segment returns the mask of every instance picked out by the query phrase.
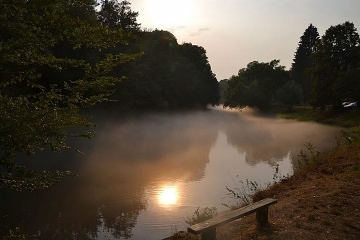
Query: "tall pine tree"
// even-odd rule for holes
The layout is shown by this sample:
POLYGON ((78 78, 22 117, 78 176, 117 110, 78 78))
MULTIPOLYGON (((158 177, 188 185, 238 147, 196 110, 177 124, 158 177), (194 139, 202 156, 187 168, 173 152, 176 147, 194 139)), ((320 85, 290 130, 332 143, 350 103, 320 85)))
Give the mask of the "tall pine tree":
POLYGON ((314 52, 316 43, 319 39, 319 35, 316 26, 315 28, 312 24, 306 29, 304 33, 300 39, 299 45, 295 54, 291 68, 291 75, 293 80, 297 83, 302 86, 303 93, 304 97, 304 101, 306 104, 310 100, 312 84, 312 80, 310 75, 307 70, 308 69, 313 66, 313 62, 311 56, 314 52))
POLYGON ((318 43, 314 55, 314 66, 311 71, 314 81, 312 105, 315 107, 319 107, 324 108, 324 106, 330 104, 336 106, 341 106, 341 102, 349 99, 354 100, 358 99, 358 93, 352 93, 350 97, 343 94, 347 91, 351 93, 354 88, 353 82, 357 83, 359 81, 354 81, 354 73, 356 75, 360 62, 360 56, 359 52, 360 40, 359 35, 353 23, 345 22, 345 23, 330 27, 318 43))

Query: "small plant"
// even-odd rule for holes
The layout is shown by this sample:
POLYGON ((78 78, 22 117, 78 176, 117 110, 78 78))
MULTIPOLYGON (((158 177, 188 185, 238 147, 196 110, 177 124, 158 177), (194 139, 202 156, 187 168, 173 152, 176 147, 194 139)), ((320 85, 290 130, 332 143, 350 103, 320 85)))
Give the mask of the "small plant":
POLYGON ((184 231, 178 231, 177 227, 176 226, 172 226, 171 229, 172 235, 169 237, 162 240, 200 240, 200 236, 195 235, 184 231))
POLYGON ((182 231, 180 231, 174 234, 170 237, 168 238, 163 239, 165 240, 200 240, 200 236, 195 235, 182 231))
POLYGON ((24 234, 20 228, 18 227, 14 228, 16 229, 10 229, 8 235, 1 238, 3 240, 33 240, 37 239, 37 236, 33 235, 32 236, 24 234))
POLYGON ((299 155, 297 156, 300 157, 299 162, 299 166, 301 166, 303 164, 308 165, 312 165, 317 162, 320 152, 315 150, 315 146, 313 143, 309 142, 308 142, 304 144, 307 150, 301 150, 299 155))
POLYGON ((168 238, 163 239, 165 240, 200 240, 200 236, 198 236, 182 231, 180 231, 174 234, 170 237, 168 238))
POLYGON ((210 208, 208 207, 203 208, 198 207, 196 211, 193 213, 192 217, 188 217, 185 221, 190 226, 207 220, 212 218, 217 215, 217 208, 215 207, 210 208))
POLYGON ((253 201, 253 197, 255 193, 262 190, 266 188, 266 187, 261 186, 258 182, 246 179, 246 180, 245 184, 242 180, 238 181, 241 183, 241 188, 238 187, 234 190, 227 187, 226 188, 229 193, 230 196, 237 199, 241 201, 240 206, 248 205, 252 203, 253 201))
POLYGON ((348 145, 353 143, 360 139, 360 131, 357 129, 354 130, 350 132, 342 130, 341 135, 339 138, 337 136, 337 145, 339 146, 344 145, 348 145))
POLYGON ((227 187, 226 188, 228 192, 228 196, 229 195, 233 198, 234 198, 241 201, 241 202, 234 206, 223 204, 224 206, 229 208, 230 209, 235 209, 253 203, 253 197, 257 192, 265 190, 269 188, 273 185, 285 179, 289 178, 289 174, 287 175, 281 175, 281 173, 279 169, 279 165, 278 164, 274 167, 275 171, 273 177, 273 181, 265 184, 259 184, 258 182, 249 180, 247 178, 245 182, 241 180, 239 182, 241 183, 241 187, 238 186, 234 189, 227 187))
POLYGON ((274 166, 275 170, 272 180, 273 178, 273 182, 272 183, 268 183, 266 186, 266 188, 268 188, 273 185, 284 180, 289 178, 290 176, 290 174, 284 175, 282 175, 279 168, 279 164, 278 163, 275 167, 274 166))

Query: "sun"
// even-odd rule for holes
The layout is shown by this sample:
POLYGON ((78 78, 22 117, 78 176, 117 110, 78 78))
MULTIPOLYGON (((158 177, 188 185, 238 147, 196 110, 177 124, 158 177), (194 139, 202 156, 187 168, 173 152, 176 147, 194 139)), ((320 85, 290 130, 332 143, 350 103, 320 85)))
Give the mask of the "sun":
POLYGON ((147 0, 147 11, 148 19, 151 25, 155 28, 168 28, 184 26, 188 24, 192 21, 193 15, 193 9, 194 11, 192 0, 147 0))
POLYGON ((178 195, 177 188, 173 186, 167 186, 165 187, 164 187, 160 190, 158 198, 160 204, 163 205, 175 205, 178 199, 178 195))

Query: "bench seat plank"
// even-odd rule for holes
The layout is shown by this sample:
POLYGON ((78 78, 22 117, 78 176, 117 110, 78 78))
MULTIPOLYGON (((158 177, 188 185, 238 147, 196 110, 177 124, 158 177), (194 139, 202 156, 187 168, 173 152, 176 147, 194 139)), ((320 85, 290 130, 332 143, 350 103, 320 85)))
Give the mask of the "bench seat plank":
POLYGON ((191 226, 188 228, 188 232, 195 234, 197 234, 208 231, 212 228, 215 228, 226 223, 230 222, 250 214, 257 211, 262 208, 267 207, 277 202, 277 199, 267 198, 265 199, 264 199, 244 207, 235 210, 222 213, 210 219, 191 226))

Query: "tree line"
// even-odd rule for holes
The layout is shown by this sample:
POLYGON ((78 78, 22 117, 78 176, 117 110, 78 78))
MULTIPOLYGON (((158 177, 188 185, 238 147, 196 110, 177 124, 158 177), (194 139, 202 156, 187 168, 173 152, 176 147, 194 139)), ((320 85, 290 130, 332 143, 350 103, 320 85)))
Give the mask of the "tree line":
POLYGON ((126 78, 118 86, 113 96, 116 100, 115 105, 132 109, 155 108, 185 108, 194 107, 205 108, 208 104, 217 105, 219 97, 218 84, 216 77, 212 72, 206 55, 206 51, 203 47, 185 43, 179 45, 174 35, 166 31, 157 30, 150 32, 141 32, 138 43, 139 49, 144 54, 135 60, 124 65, 122 70, 120 70, 120 74, 125 73, 126 78))
POLYGON ((261 109, 267 109, 274 105, 285 105, 290 108, 296 104, 310 104, 313 108, 324 109, 328 104, 334 109, 342 109, 342 102, 353 102, 360 101, 360 42, 359 35, 353 23, 346 22, 327 29, 324 35, 320 38, 316 27, 311 24, 305 31, 301 37, 293 61, 292 65, 289 71, 285 70, 285 67, 279 65, 279 60, 274 60, 268 63, 259 62, 255 61, 248 64, 246 68, 240 69, 237 75, 232 76, 231 78, 220 81, 221 97, 225 107, 242 108, 247 106, 254 107, 261 109))
POLYGON ((219 96, 218 83, 208 62, 205 49, 189 43, 178 44, 175 37, 169 32, 156 30, 150 31, 141 30, 140 25, 137 21, 138 13, 131 10, 129 1, 104 0, 100 1, 90 0, 54 0, 50 1, 38 0, 2 0, 0 4, 0 161, 0 187, 6 187, 15 190, 32 190, 45 188, 71 173, 65 172, 40 172, 26 168, 17 161, 18 155, 25 154, 31 156, 47 148, 58 153, 72 147, 67 144, 68 137, 73 136, 90 137, 94 135, 94 125, 84 113, 83 109, 91 107, 102 102, 111 102, 113 107, 126 108, 168 108, 203 107, 209 104, 217 104, 219 96))
POLYGON ((118 2, 113 0, 103 0, 99 14, 102 24, 114 28, 126 29, 131 30, 135 36, 126 47, 127 51, 131 50, 143 54, 133 61, 128 62, 113 70, 112 74, 120 77, 124 77, 120 83, 116 87, 112 99, 117 107, 134 109, 155 108, 183 108, 196 107, 205 108, 208 104, 217 105, 219 98, 218 83, 216 78, 212 71, 204 48, 190 43, 178 44, 175 36, 169 32, 160 30, 148 31, 141 31, 136 21, 137 13, 131 11, 129 1, 118 2))

